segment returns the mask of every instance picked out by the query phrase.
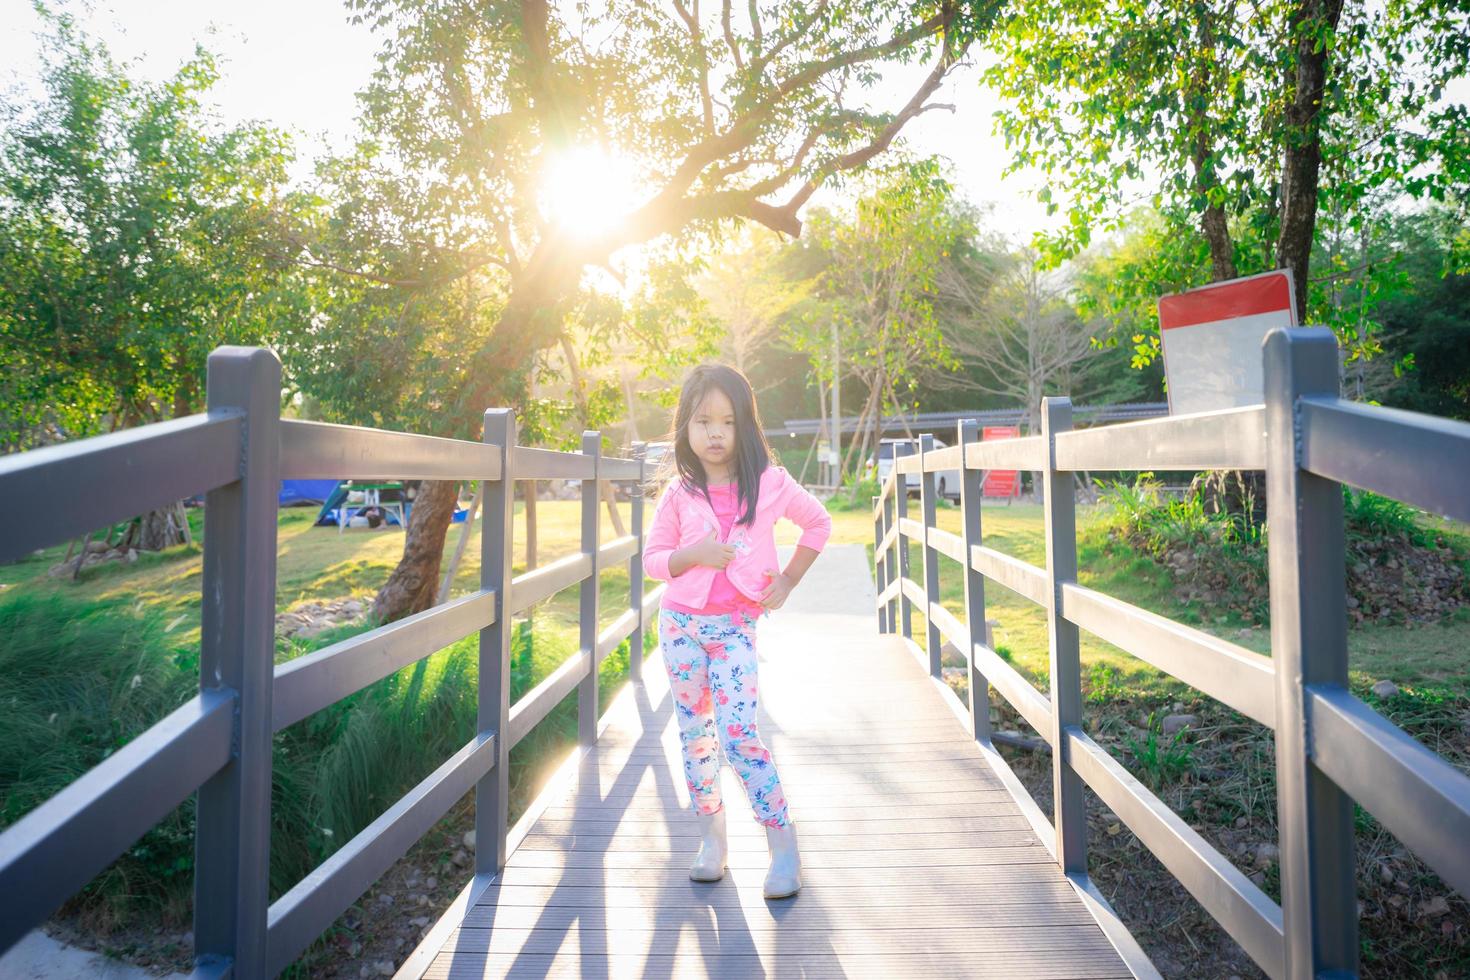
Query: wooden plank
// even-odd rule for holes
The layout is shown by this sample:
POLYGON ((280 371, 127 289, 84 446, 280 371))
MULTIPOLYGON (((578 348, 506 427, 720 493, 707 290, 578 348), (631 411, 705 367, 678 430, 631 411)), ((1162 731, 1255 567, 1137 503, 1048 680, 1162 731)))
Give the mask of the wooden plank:
MULTIPOLYGON (((953 834, 1027 828, 1028 824, 1018 813, 984 816, 928 817, 918 814, 906 818, 879 820, 823 819, 810 817, 803 812, 800 819, 801 844, 806 844, 817 838, 883 835, 916 835, 938 833, 953 834)), ((540 833, 583 836, 596 835, 613 836, 625 832, 620 823, 578 816, 570 819, 542 818, 535 827, 540 833)), ((668 820, 662 827, 643 827, 639 831, 660 832, 669 838, 699 837, 699 825, 692 818, 668 820)), ((747 837, 765 842, 764 830, 753 821, 735 818, 729 821, 728 835, 732 840, 747 837)))
MULTIPOLYGON (((1024 928, 944 927, 845 927, 840 919, 814 929, 782 925, 781 930, 743 930, 736 942, 746 952, 775 956, 780 949, 841 949, 843 957, 923 953, 985 953, 996 958, 1054 950, 1058 939, 1057 932, 1024 928)), ((577 951, 584 958, 635 951, 675 953, 686 936, 721 948, 733 938, 715 922, 691 918, 662 926, 610 929, 577 921, 564 929, 503 927, 457 930, 446 945, 445 952, 550 954, 565 949, 577 951)), ((1067 952, 1070 957, 1093 955, 1109 947, 1099 934, 1076 937, 1067 952)))
MULTIPOLYGON (((1015 813, 1008 794, 1002 791, 988 794, 977 794, 979 800, 951 804, 922 802, 909 804, 882 806, 864 805, 842 806, 825 806, 815 803, 804 803, 801 810, 802 826, 830 819, 844 819, 854 821, 869 821, 919 817, 960 817, 1015 813)), ((596 807, 589 804, 548 807, 543 816, 552 819, 569 819, 574 816, 619 823, 648 821, 665 822, 680 820, 695 821, 693 814, 683 809, 672 815, 667 806, 646 804, 616 810, 596 807)))
MULTIPOLYGON (((880 928, 939 927, 957 929, 1011 930, 1018 926, 1033 931, 1092 922, 1084 908, 1074 906, 998 905, 988 910, 984 922, 977 927, 969 910, 961 907, 941 908, 930 906, 866 906, 841 909, 840 919, 833 913, 840 910, 813 903, 800 903, 774 911, 756 895, 757 904, 739 906, 745 914, 745 927, 753 932, 830 926, 835 920, 844 928, 880 928)), ((646 928, 684 922, 696 928, 710 920, 709 907, 697 902, 581 908, 574 906, 505 902, 474 907, 462 920, 460 929, 487 930, 536 928, 548 930, 565 929, 576 924, 605 929, 646 928)))
MULTIPOLYGON (((963 847, 945 851, 934 849, 923 851, 869 851, 857 853, 818 850, 803 854, 804 868, 847 867, 924 867, 947 866, 975 868, 991 865, 1013 867, 1028 864, 1052 864, 1044 847, 1025 845, 1018 847, 963 847)), ((596 851, 554 851, 522 849, 510 858, 509 866, 533 868, 631 868, 646 867, 650 860, 644 852, 596 851)), ((769 858, 763 851, 741 849, 728 856, 732 867, 765 869, 769 858)))
MULTIPOLYGON (((726 881, 712 885, 693 882, 685 878, 666 887, 655 884, 590 886, 528 885, 490 885, 469 917, 508 906, 593 908, 656 907, 760 910, 763 916, 786 916, 785 906, 772 906, 763 899, 759 885, 742 887, 726 881)), ((1061 907, 1082 907, 1067 898, 1076 893, 1057 875, 1054 880, 1041 883, 1017 895, 1013 883, 1002 880, 971 880, 939 890, 917 890, 904 896, 902 907, 992 908, 1046 910, 1061 907)), ((817 907, 829 909, 883 908, 894 905, 891 892, 885 896, 872 889, 849 888, 823 891, 817 907)), ((798 901, 791 908, 806 904, 798 901)))
MULTIPOLYGON (((891 980, 896 977, 974 978, 976 968, 968 959, 944 953, 901 955, 850 956, 831 951, 788 950, 777 958, 715 950, 704 956, 692 942, 685 953, 651 955, 641 952, 598 957, 595 963, 584 962, 579 952, 552 954, 490 953, 473 956, 455 956, 451 951, 439 954, 424 975, 425 980, 481 980, 486 977, 529 978, 610 978, 677 977, 681 980, 749 980, 754 977, 797 976, 811 980, 891 980)), ((1082 953, 1068 958, 1053 950, 986 957, 986 975, 1018 980, 1105 980, 1129 976, 1115 956, 1082 953)))

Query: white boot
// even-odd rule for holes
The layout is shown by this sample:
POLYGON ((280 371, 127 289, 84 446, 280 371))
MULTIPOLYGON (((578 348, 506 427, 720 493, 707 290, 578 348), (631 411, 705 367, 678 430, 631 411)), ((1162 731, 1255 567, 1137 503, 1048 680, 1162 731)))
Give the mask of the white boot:
POLYGON ((796 894, 801 887, 800 872, 801 865, 794 824, 781 828, 767 826, 766 831, 771 859, 769 870, 764 882, 763 893, 766 899, 785 898, 796 894))
POLYGON ((700 826, 702 842, 689 874, 692 880, 703 882, 717 882, 724 876, 728 851, 725 812, 724 807, 710 815, 700 814, 696 817, 700 826))

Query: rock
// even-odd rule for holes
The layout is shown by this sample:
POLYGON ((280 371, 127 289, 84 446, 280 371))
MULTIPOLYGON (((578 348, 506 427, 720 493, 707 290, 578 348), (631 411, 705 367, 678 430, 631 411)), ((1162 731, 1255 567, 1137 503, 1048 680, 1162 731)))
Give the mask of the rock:
POLYGON ((436 890, 438 886, 438 879, 433 876, 429 876, 424 883, 427 890, 432 891, 436 890))
POLYGON ((1372 693, 1381 700, 1386 700, 1396 696, 1399 692, 1398 686, 1390 680, 1384 679, 1374 684, 1372 688, 1372 693))
POLYGON ((111 550, 110 545, 106 542, 102 540, 92 540, 87 542, 86 548, 86 552, 90 554, 100 554, 105 553, 111 550))
POLYGON ((470 858, 467 852, 462 849, 457 849, 453 854, 451 859, 454 864, 459 867, 466 867, 470 862, 470 858))
POLYGON ((421 929, 429 925, 431 921, 427 916, 419 916, 411 919, 410 924, 417 928, 421 929))
POLYGON ((1383 863, 1379 865, 1379 873, 1381 881, 1385 884, 1391 884, 1394 879, 1393 871, 1387 863, 1383 863))
POLYGON ((476 831, 472 829, 464 833, 462 840, 463 846, 469 850, 474 850, 476 846, 476 831))
POLYGON ((374 966, 375 973, 379 976, 392 977, 395 972, 395 968, 394 963, 390 960, 380 960, 374 966))
POLYGON ((1249 824, 1248 818, 1244 816, 1240 816, 1235 820, 1234 825, 1237 828, 1244 828, 1249 824))
POLYGON ((392 894, 384 892, 379 894, 376 899, 378 903, 384 906, 390 906, 394 904, 394 898, 392 894))
POLYGON ((1256 846, 1254 850, 1255 864, 1263 870, 1279 860, 1280 854, 1279 848, 1276 844, 1262 843, 1256 846))
POLYGON ((1436 896, 1432 899, 1420 904, 1420 912, 1422 916, 1433 918, 1446 914, 1449 910, 1448 904, 1444 896, 1436 896))
POLYGON ((1164 735, 1168 736, 1176 734, 1186 728, 1198 727, 1199 718, 1193 714, 1171 714, 1164 718, 1161 725, 1161 730, 1164 735))
POLYGON ((348 955, 355 957, 361 954, 363 948, 361 943, 353 941, 348 948, 348 955))
POLYGON ((1263 872, 1258 871, 1250 874, 1248 879, 1259 888, 1264 887, 1265 881, 1265 876, 1263 872))
POLYGON ((415 896, 412 900, 413 904, 419 907, 423 907, 429 905, 429 899, 427 895, 421 893, 415 896))

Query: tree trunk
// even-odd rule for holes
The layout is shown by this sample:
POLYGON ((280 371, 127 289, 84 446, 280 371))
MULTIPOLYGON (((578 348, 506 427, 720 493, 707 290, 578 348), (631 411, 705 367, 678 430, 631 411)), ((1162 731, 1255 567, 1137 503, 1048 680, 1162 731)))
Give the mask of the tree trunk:
POLYGON ((1229 235, 1226 218, 1223 208, 1218 206, 1208 206, 1204 212, 1201 220, 1202 228, 1210 249, 1212 269, 1212 281, 1218 282, 1236 278, 1237 270, 1233 256, 1233 243, 1229 235))
POLYGON ((1310 253, 1314 235, 1321 154, 1321 107, 1331 35, 1335 33, 1344 0, 1302 0, 1292 18, 1292 33, 1295 52, 1295 93, 1286 110, 1286 142, 1282 173, 1282 217, 1277 249, 1278 262, 1290 270, 1294 281, 1297 323, 1305 323, 1310 253))
POLYGON ((431 607, 436 600, 444 545, 457 500, 458 481, 450 480, 426 480, 421 483, 413 505, 405 540, 403 557, 375 598, 372 616, 380 623, 386 623, 431 607))
POLYGON ((187 525, 181 526, 180 521, 181 506, 176 502, 163 508, 148 512, 137 519, 124 537, 121 546, 142 551, 161 551, 174 546, 187 543, 188 537, 185 529, 187 525))
MULTIPOLYGON (((488 342, 471 356, 468 375, 480 381, 455 402, 444 429, 447 435, 473 439, 481 434, 484 411, 490 407, 521 404, 525 389, 527 369, 535 352, 555 344, 560 333, 564 302, 580 276, 581 265, 571 267, 563 256, 536 254, 528 265, 527 279, 516 286, 488 342)), ((373 613, 379 622, 390 622, 431 607, 436 597, 446 535, 457 497, 455 481, 423 481, 409 521, 402 558, 375 598, 373 613)))

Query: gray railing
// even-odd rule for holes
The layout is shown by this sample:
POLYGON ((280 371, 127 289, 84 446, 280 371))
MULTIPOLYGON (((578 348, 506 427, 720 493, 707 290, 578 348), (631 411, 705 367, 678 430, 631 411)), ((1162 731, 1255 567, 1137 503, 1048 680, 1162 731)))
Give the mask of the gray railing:
POLYGON ((517 447, 515 419, 507 409, 486 412, 483 443, 280 419, 280 364, 266 350, 226 347, 208 358, 208 412, 193 417, 0 459, 0 497, 25 513, 0 540, 0 562, 23 557, 33 550, 197 493, 206 493, 199 694, 0 834, 0 953, 12 946, 197 789, 194 949, 198 976, 256 978, 281 972, 471 788, 476 799, 476 882, 501 872, 508 857, 509 751, 573 689, 578 691, 579 747, 596 742, 599 716, 598 664, 626 638, 631 645, 630 673, 640 677, 644 626, 660 594, 642 595, 642 495, 632 494, 632 535, 603 544, 598 539, 599 482, 644 480, 644 460, 603 457, 597 432, 585 433, 581 454, 517 447), (478 591, 274 667, 277 493, 280 478, 477 479, 486 484, 481 530, 481 582, 478 591), (476 631, 480 635, 478 731, 467 744, 273 904, 268 898, 272 734, 476 631), (582 537, 579 552, 512 579, 513 480, 581 479, 582 537), (574 584, 580 588, 580 650, 517 702, 510 704, 511 617, 574 584), (624 562, 632 588, 629 610, 598 632, 598 573, 624 562))
POLYGON ((1069 401, 1046 398, 1040 437, 980 443, 974 422, 960 422, 958 445, 934 452, 930 437, 905 446, 874 504, 879 629, 903 634, 981 745, 984 756, 1018 801, 1058 863, 1118 943, 1132 943, 1087 876, 1084 784, 1090 788, 1271 977, 1352 976, 1359 970, 1352 806, 1355 799, 1460 894, 1470 894, 1470 779, 1356 698, 1348 689, 1342 483, 1379 493, 1448 517, 1470 521, 1470 424, 1349 402, 1339 398, 1336 340, 1328 330, 1292 329, 1272 333, 1265 344, 1265 405, 1073 431, 1069 401), (1073 471, 1260 469, 1266 471, 1272 656, 1266 657, 1078 584, 1073 471), (1084 732, 1078 631, 1084 629, 1274 730, 1282 903, 1278 905, 1084 732), (983 471, 994 468, 1037 471, 1044 475, 1046 568, 1038 568, 981 544, 980 484, 983 471), (985 642, 984 580, 990 579, 1044 607, 1049 622, 1049 692, 1038 691, 985 642), (994 748, 987 714, 993 686, 1051 745, 1054 811, 1048 820, 994 748), (963 467, 963 535, 935 527, 935 471, 963 467), (969 705, 962 705, 939 680, 941 638, 948 638, 969 660, 969 705), (940 606, 936 571, 940 555, 965 568, 966 623, 940 606), (921 520, 911 520, 896 481, 906 472, 921 472, 921 520), (923 544, 924 584, 910 577, 909 541, 923 544), (922 648, 912 641, 911 609, 924 612, 928 630, 922 648))

